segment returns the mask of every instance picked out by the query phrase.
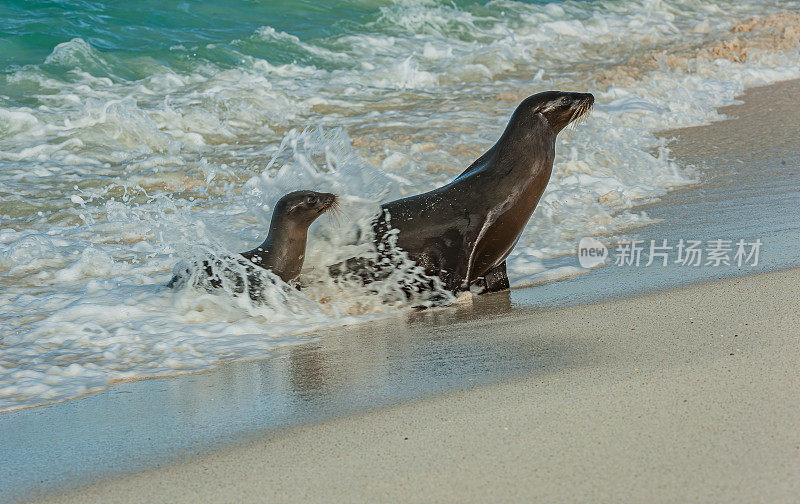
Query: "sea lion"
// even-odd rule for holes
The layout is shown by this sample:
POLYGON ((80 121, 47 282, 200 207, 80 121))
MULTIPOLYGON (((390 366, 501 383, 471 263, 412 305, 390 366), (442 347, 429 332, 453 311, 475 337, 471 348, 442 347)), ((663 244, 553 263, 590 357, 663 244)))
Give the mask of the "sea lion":
POLYGON ((431 276, 439 276, 447 290, 455 293, 469 289, 470 285, 482 280, 489 292, 509 288, 505 262, 534 210, 550 178, 554 157, 556 136, 564 127, 589 113, 594 103, 593 94, 550 91, 529 96, 517 107, 500 139, 461 174, 447 185, 419 195, 404 198, 381 205, 381 212, 373 224, 376 243, 382 243, 390 236, 394 245, 405 253, 431 276))
POLYGON ((283 196, 276 204, 267 237, 263 243, 254 249, 240 254, 257 266, 270 270, 287 283, 298 276, 302 268, 305 255, 308 228, 319 216, 331 209, 335 209, 337 204, 337 196, 333 194, 308 191, 294 191, 283 196))
POLYGON ((191 281, 197 286, 210 291, 226 284, 236 294, 246 291, 253 301, 260 301, 263 275, 259 275, 254 266, 271 271, 287 284, 295 279, 301 271, 305 256, 308 227, 323 213, 337 208, 337 195, 304 190, 287 193, 276 203, 267 237, 261 245, 236 257, 205 259, 196 269, 182 264, 169 283, 168 288, 182 285, 187 281, 191 281))

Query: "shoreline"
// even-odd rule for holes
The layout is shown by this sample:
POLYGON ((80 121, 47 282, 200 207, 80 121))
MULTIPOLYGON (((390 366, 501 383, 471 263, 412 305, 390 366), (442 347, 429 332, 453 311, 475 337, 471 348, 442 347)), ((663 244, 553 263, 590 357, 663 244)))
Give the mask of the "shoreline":
POLYGON ((330 499, 385 501, 508 501, 537 498, 559 501, 667 501, 696 499, 732 502, 779 501, 800 491, 800 480, 788 476, 800 460, 800 413, 796 401, 780 401, 781 396, 800 394, 800 381, 793 371, 797 356, 797 335, 780 329, 797 323, 799 268, 712 282, 605 303, 522 314, 484 326, 485 336, 497 344, 511 333, 525 333, 545 346, 561 340, 564 346, 552 355, 538 354, 544 360, 561 355, 538 372, 436 396, 261 435, 254 440, 169 465, 78 489, 38 502, 197 502, 218 502, 268 497, 285 502, 324 502, 330 499), (752 302, 740 302, 751 293, 757 294, 752 302))
MULTIPOLYGON (((330 435, 331 429, 340 429, 340 448, 346 452, 348 443, 364 447, 346 434, 358 425, 396 426, 405 419, 383 420, 400 411, 417 418, 419 408, 448 408, 454 418, 475 414, 500 389, 513 398, 515 387, 532 391, 535 379, 570 376, 574 387, 568 389, 574 398, 581 393, 577 383, 599 375, 610 356, 597 353, 591 338, 575 336, 581 325, 620 323, 604 311, 610 306, 639 306, 644 299, 664 323, 685 307, 676 301, 681 291, 712 296, 715 286, 762 288, 761 282, 786 289, 778 295, 796 295, 798 225, 784 209, 797 208, 798 178, 763 159, 741 160, 742 152, 759 145, 797 166, 796 140, 800 133, 771 113, 754 116, 752 102, 759 108, 780 98, 784 107, 798 107, 791 99, 800 88, 800 80, 747 89, 744 104, 724 108, 740 118, 666 133, 679 137, 673 147, 682 159, 710 163, 700 184, 675 190, 639 208, 662 213, 662 221, 635 231, 643 237, 668 238, 694 233, 712 237, 754 229, 738 226, 741 219, 757 218, 760 231, 773 238, 760 269, 744 270, 675 269, 649 270, 647 282, 641 281, 642 270, 607 266, 580 276, 476 299, 473 303, 406 315, 400 318, 324 331, 318 340, 281 349, 259 360, 228 363, 197 373, 113 384, 102 392, 56 404, 0 414, 0 426, 21 440, 48 430, 72 439, 49 445, 46 438, 36 442, 58 453, 49 464, 73 464, 77 467, 45 468, 42 478, 24 472, 37 466, 35 458, 0 476, 0 481, 33 485, 12 500, 104 481, 53 500, 89 497, 115 501, 127 487, 135 501, 151 477, 163 482, 165 493, 150 498, 176 501, 182 497, 167 493, 169 485, 192 474, 203 461, 218 460, 221 479, 247 472, 232 459, 252 453, 252 447, 271 443, 308 456, 302 463, 314 465, 313 440, 330 435), (753 174, 754 181, 733 197, 724 177, 741 177, 746 162, 765 171, 753 174), (507 332, 509 326, 519 327, 526 321, 540 324, 546 319, 552 332, 529 339, 523 331, 507 332), (759 194, 764 179, 770 188, 781 188, 790 201, 775 201, 774 193, 759 194), (722 204, 729 218, 716 221, 711 218, 722 204), (147 471, 118 480, 108 479, 133 471, 147 471), (572 321, 572 326, 561 328, 559 316, 572 321), (129 439, 131 431, 152 439, 129 439), (723 145, 722 154, 715 158, 714 145, 723 145), (715 283, 716 278, 744 276, 715 283), (663 308, 658 300, 673 300, 663 308)), ((618 339, 615 348, 633 355, 648 355, 649 347, 631 348, 618 339)), ((651 368, 654 381, 664 386, 673 362, 665 369, 651 368)), ((748 304, 747 293, 726 292, 731 303, 748 304)), ((259 495, 265 490, 244 479, 241 488, 259 495)), ((412 446, 420 453, 437 443, 430 439, 412 446)), ((510 398, 496 410, 518 411, 510 398)), ((706 327, 710 331, 729 322, 720 318, 706 327)), ((549 385, 549 398, 559 404, 558 392, 549 385)), ((463 427, 452 436, 474 436, 463 427)), ((650 342, 669 356, 672 348, 650 342)), ((330 456, 347 457, 330 446, 330 456)), ((796 304, 795 297, 775 309, 796 304)), ((754 306, 769 309, 760 299, 754 306)), ((447 456, 438 445, 436 456, 447 456)), ((772 302, 770 289, 762 294, 772 302)), ((217 496, 226 501, 232 493, 217 496)), ((687 351, 690 363, 695 353, 687 351)))
MULTIPOLYGON (((800 107, 795 106, 793 98, 795 93, 800 93, 800 78, 746 89, 742 96, 747 101, 719 108, 719 112, 730 116, 713 124, 663 131, 659 136, 672 139, 668 147, 683 161, 692 164, 707 164, 702 172, 703 178, 695 184, 676 187, 664 196, 643 202, 632 209, 637 210, 661 209, 680 204, 687 193, 695 192, 714 182, 708 177, 719 178, 726 173, 718 173, 730 162, 729 157, 746 157, 743 152, 730 152, 715 160, 714 143, 724 142, 727 150, 739 145, 748 145, 743 137, 733 141, 725 140, 738 132, 741 137, 744 129, 731 124, 742 114, 752 122, 763 122, 769 114, 754 114, 754 106, 764 107, 766 101, 774 101, 775 93, 771 90, 778 90, 783 100, 772 106, 794 106, 794 113, 800 114, 800 107), (699 129, 705 132, 701 136, 694 132, 699 129), (706 140, 697 142, 702 137, 706 140)), ((688 282, 659 278, 659 284, 654 287, 644 285, 642 289, 631 292, 615 291, 599 291, 597 296, 585 296, 568 302, 562 294, 562 286, 568 286, 565 290, 582 290, 570 284, 580 277, 587 277, 587 282, 605 282, 605 279, 596 280, 599 272, 609 273, 615 270, 607 265, 598 269, 580 269, 566 276, 558 276, 552 279, 544 277, 531 283, 515 284, 509 289, 514 303, 542 308, 549 308, 601 301, 633 296, 646 292, 706 281, 713 279, 775 271, 800 266, 800 257, 791 254, 790 248, 777 251, 784 256, 768 257, 769 260, 777 260, 779 264, 746 271, 726 271, 721 277, 706 272, 704 277, 694 277, 688 282), (531 295, 532 290, 536 290, 536 295, 531 295)), ((211 368, 188 371, 184 373, 128 378, 112 382, 104 390, 88 392, 80 396, 45 404, 29 405, 0 412, 0 415, 45 406, 55 405, 101 393, 119 384, 147 380, 167 379, 215 371, 219 366, 256 361, 270 356, 265 356, 226 362, 211 368)), ((800 128, 789 125, 779 127, 773 124, 771 128, 762 129, 760 141, 763 145, 771 140, 767 136, 781 128, 789 142, 800 137, 800 128)), ((651 233, 664 227, 662 223, 671 217, 683 221, 686 215, 659 217, 659 221, 628 230, 626 234, 636 237, 640 232, 651 233)), ((573 267, 576 263, 574 253, 547 260, 549 267, 544 273, 553 272, 550 268, 573 267)), ((328 334, 348 330, 352 324, 329 329, 317 330, 309 329, 310 333, 328 334)), ((639 282, 626 278, 621 283, 628 285, 639 282)), ((800 190, 800 178, 794 183, 800 190)), ((352 325, 368 324, 370 322, 358 322, 352 325)), ((711 234, 718 231, 711 229, 711 234)))

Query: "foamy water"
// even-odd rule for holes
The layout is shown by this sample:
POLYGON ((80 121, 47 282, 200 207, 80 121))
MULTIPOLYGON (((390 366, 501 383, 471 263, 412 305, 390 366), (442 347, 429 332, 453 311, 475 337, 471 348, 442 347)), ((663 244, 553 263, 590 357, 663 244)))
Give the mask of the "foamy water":
POLYGON ((266 24, 222 41, 194 40, 140 52, 101 48, 78 36, 54 46, 48 56, 7 67, 0 86, 0 411, 62 400, 105 388, 112 381, 201 370, 225 361, 263 356, 278 346, 306 341, 318 329, 396 315, 411 306, 392 282, 369 289, 338 285, 325 277, 325 266, 365 251, 354 243, 380 202, 434 188, 454 177, 496 141, 517 103, 528 94, 551 89, 594 92, 597 106, 585 124, 560 134, 554 172, 546 193, 508 262, 511 280, 518 286, 575 272, 545 270, 542 260, 570 253, 582 235, 617 235, 650 221, 646 214, 629 211, 633 203, 698 179, 696 169, 675 164, 654 131, 718 120, 715 108, 728 103, 745 87, 800 76, 798 51, 756 53, 744 63, 698 58, 673 68, 665 62, 616 76, 614 69, 642 55, 689 52, 726 36, 731 23, 796 3, 629 0, 541 4, 501 1, 487 3, 419 1, 359 3, 359 23, 342 21, 312 34, 291 34, 266 24), (302 292, 277 283, 262 305, 230 294, 165 289, 176 262, 248 250, 264 239, 275 200, 295 188, 339 193, 346 217, 337 225, 322 218, 311 227, 304 277, 311 287, 302 292))

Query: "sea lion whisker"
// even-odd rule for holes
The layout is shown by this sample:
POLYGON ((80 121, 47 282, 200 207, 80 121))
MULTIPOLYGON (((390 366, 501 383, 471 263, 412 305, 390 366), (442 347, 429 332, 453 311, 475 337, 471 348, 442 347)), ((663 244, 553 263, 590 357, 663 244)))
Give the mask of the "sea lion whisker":
POLYGON ((571 131, 575 131, 578 125, 586 121, 593 107, 593 103, 586 102, 581 104, 571 113, 567 128, 568 132, 571 131))
POLYGON ((577 108, 571 112, 569 120, 569 125, 572 125, 574 121, 578 118, 580 114, 579 113, 580 107, 577 108))
POLYGON ((339 204, 338 197, 325 210, 328 215, 329 223, 338 227, 341 225, 339 218, 342 214, 339 204))
POLYGON ((575 131, 575 125, 574 121, 575 119, 576 111, 572 111, 566 125, 564 129, 565 133, 564 135, 566 140, 569 140, 573 131, 575 131))
POLYGON ((576 118, 576 122, 580 122, 582 120, 584 112, 585 112, 585 104, 582 104, 577 108, 576 113, 577 111, 576 118))
POLYGON ((584 109, 582 113, 582 120, 588 120, 588 117, 591 113, 593 109, 594 103, 595 102, 590 102, 592 103, 585 104, 584 109))
POLYGON ((342 218, 349 220, 349 218, 347 214, 342 211, 339 200, 337 199, 333 205, 333 211, 335 212, 337 219, 342 218))

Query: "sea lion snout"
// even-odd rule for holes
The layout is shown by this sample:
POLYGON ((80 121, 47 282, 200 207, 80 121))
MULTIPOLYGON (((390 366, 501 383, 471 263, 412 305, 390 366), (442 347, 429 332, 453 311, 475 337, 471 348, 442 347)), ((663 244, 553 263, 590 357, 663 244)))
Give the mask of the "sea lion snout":
POLYGON ((338 202, 338 198, 335 194, 329 193, 318 193, 320 200, 320 204, 318 212, 321 213, 325 212, 332 208, 336 207, 338 202))
POLYGON ((593 105, 595 100, 594 96, 590 93, 574 93, 573 105, 576 107, 580 107, 583 106, 591 108, 593 105))
POLYGON ((591 111, 595 101, 594 96, 590 93, 574 93, 571 107, 573 112, 569 120, 569 123, 578 122, 582 121, 591 111))

